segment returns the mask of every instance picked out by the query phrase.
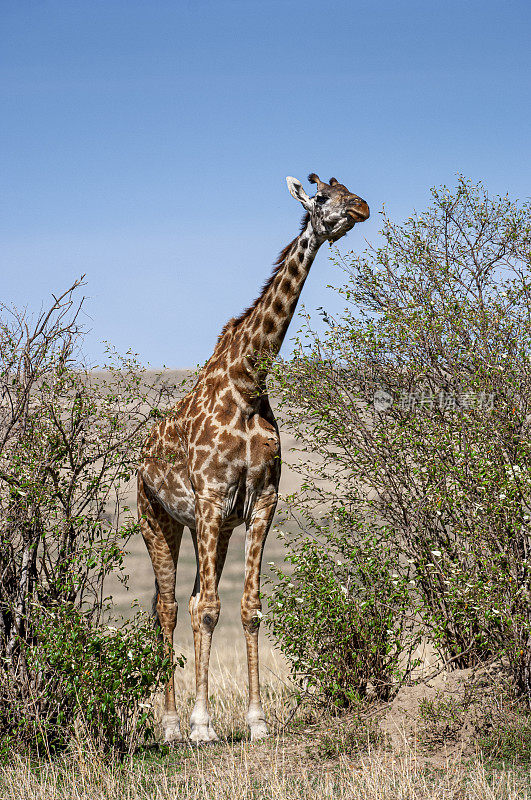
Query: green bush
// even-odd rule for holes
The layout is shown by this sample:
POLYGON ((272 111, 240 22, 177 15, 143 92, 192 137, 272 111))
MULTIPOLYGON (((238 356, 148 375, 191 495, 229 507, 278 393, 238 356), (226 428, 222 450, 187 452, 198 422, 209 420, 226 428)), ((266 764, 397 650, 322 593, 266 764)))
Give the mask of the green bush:
MULTIPOLYGON (((484 187, 459 178, 456 189, 433 189, 431 206, 397 226, 383 214, 382 246, 342 259, 348 282, 338 291, 348 306, 338 320, 326 315, 324 333, 317 335, 309 327, 299 339, 291 360, 277 364, 275 375, 287 426, 302 443, 302 449, 320 456, 301 461, 305 489, 293 500, 293 509, 312 515, 319 526, 327 507, 344 509, 344 517, 335 524, 344 527, 346 517, 353 519, 344 532, 355 553, 367 531, 379 530, 386 543, 382 565, 398 582, 410 586, 411 612, 444 660, 464 669, 496 655, 507 658, 517 692, 531 702, 531 579, 529 564, 531 519, 531 205, 489 196, 484 187)), ((322 543, 326 553, 334 550, 326 532, 322 543)))
POLYGON ((40 753, 49 753, 68 745, 74 735, 89 739, 96 748, 127 752, 153 737, 154 716, 151 695, 160 684, 169 678, 171 667, 151 617, 141 612, 118 628, 110 625, 94 626, 91 615, 65 603, 54 608, 35 608, 32 618, 33 642, 25 643, 23 652, 29 673, 34 677, 31 714, 24 708, 0 706, 3 715, 2 728, 6 731, 2 744, 3 751, 28 740, 40 753))
POLYGON ((343 509, 341 533, 335 532, 329 527, 310 518, 305 521, 313 527, 313 536, 291 536, 284 566, 271 565, 276 578, 272 586, 266 623, 272 635, 290 662, 294 678, 307 697, 336 709, 354 705, 369 692, 381 699, 388 699, 409 671, 413 638, 408 612, 408 588, 405 581, 392 575, 389 551, 381 531, 358 530, 355 537, 350 527, 352 520, 343 509))
POLYGON ((51 749, 63 745, 75 732, 74 720, 80 720, 99 746, 122 749, 150 734, 148 717, 138 712, 139 704, 168 671, 166 664, 147 622, 141 617, 112 634, 104 623, 111 610, 103 601, 105 579, 111 572, 126 580, 123 570, 124 547, 130 536, 138 531, 138 523, 123 503, 125 487, 136 471, 140 449, 148 427, 161 406, 171 403, 175 389, 158 379, 146 381, 134 356, 120 357, 110 350, 99 376, 82 361, 83 332, 78 323, 82 303, 75 300, 80 281, 54 300, 36 320, 24 310, 0 308, 0 737, 5 749, 35 745, 51 749))

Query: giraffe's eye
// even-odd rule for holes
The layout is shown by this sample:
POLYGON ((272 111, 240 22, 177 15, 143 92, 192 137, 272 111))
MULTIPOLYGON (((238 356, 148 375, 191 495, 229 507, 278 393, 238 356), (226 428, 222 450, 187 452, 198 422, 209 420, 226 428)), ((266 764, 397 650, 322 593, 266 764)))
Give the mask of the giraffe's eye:
POLYGON ((319 195, 321 196, 316 196, 316 200, 318 204, 322 205, 327 202, 329 198, 325 196, 319 195))

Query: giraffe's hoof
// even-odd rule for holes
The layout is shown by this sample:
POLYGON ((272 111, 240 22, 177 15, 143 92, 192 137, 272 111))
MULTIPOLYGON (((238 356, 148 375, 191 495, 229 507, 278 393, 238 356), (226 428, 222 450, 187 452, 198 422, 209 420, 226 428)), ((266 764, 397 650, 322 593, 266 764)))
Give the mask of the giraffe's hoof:
POLYGON ((265 721, 258 721, 250 724, 250 735, 251 741, 258 741, 266 738, 270 735, 265 721))
POLYGON ((162 719, 162 726, 164 734, 164 743, 168 744, 185 741, 181 733, 177 715, 173 714, 165 714, 162 719))
POLYGON ((210 723, 206 724, 192 724, 189 738, 191 742, 196 744, 217 742, 219 739, 214 729, 210 723))
POLYGON ((264 712, 260 703, 251 703, 246 716, 247 722, 250 729, 250 735, 251 741, 257 741, 266 738, 269 734, 264 712))

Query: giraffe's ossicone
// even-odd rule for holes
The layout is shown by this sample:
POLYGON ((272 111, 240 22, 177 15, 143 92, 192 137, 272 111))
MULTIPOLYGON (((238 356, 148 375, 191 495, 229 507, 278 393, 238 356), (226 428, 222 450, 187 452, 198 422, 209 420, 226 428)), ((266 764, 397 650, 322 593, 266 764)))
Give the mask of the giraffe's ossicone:
MULTIPOLYGON (((332 177, 327 185, 312 173, 308 180, 317 186, 317 193, 310 199, 299 180, 287 177, 289 191, 306 210, 300 233, 281 253, 258 299, 240 316, 229 321, 222 330, 212 356, 201 371, 194 387, 151 431, 144 448, 143 459, 138 471, 138 506, 141 528, 153 565, 157 588, 157 610, 167 649, 172 656, 177 612, 175 597, 176 570, 183 527, 189 527, 196 552, 197 574, 189 605, 195 644, 196 700, 191 717, 190 739, 196 743, 217 740, 208 711, 208 674, 211 640, 220 612, 218 587, 232 530, 241 523, 246 525, 245 572, 241 616, 247 647, 249 682, 249 703, 247 717, 252 740, 267 736, 267 726, 261 703, 258 664, 258 635, 261 604, 259 597, 262 552, 276 507, 280 474, 280 436, 266 391, 267 362, 279 351, 315 255, 325 240, 337 241, 357 223, 369 218, 368 204, 332 177)), ((166 742, 182 740, 176 710, 173 678, 166 687, 163 725, 166 742)))

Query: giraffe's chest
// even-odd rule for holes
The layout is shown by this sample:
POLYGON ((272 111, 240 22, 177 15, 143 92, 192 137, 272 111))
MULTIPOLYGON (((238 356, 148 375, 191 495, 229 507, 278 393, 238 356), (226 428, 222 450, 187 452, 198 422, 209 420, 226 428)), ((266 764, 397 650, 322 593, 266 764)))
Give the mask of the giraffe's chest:
POLYGON ((280 439, 274 418, 268 419, 258 414, 245 418, 243 414, 236 415, 229 421, 206 420, 190 438, 188 451, 190 476, 193 485, 214 488, 223 491, 238 488, 239 493, 245 485, 258 491, 262 486, 277 482, 280 472, 280 439))
POLYGON ((147 444, 147 459, 141 470, 146 486, 171 516, 189 527, 195 527, 195 502, 197 493, 211 493, 223 503, 225 521, 232 527, 249 518, 255 503, 260 496, 277 491, 280 477, 280 440, 276 423, 270 408, 264 404, 262 412, 246 415, 233 408, 219 416, 209 414, 195 415, 192 421, 184 415, 180 416, 178 427, 174 419, 165 421, 163 428, 157 427, 147 444))

